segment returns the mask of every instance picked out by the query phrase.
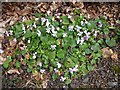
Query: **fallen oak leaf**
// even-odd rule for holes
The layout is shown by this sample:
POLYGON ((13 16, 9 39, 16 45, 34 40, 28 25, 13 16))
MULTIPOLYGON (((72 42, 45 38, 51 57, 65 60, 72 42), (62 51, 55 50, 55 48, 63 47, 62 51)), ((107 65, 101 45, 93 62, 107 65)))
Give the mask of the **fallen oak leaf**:
POLYGON ((10 69, 8 72, 8 74, 16 74, 14 73, 19 74, 21 73, 16 69, 10 69))
POLYGON ((30 58, 30 54, 28 52, 25 56, 26 59, 29 59, 30 58))
POLYGON ((5 25, 11 20, 11 16, 8 20, 1 22, 0 23, 0 27, 5 27, 5 25))
POLYGON ((6 60, 6 58, 3 58, 0 54, 0 65, 2 65, 6 60))
POLYGON ((11 47, 15 47, 17 43, 17 41, 15 37, 11 42, 10 40, 10 45, 11 47))
POLYGON ((103 58, 107 58, 111 57, 111 56, 113 53, 112 49, 111 49, 108 47, 102 49, 102 54, 103 58))
POLYGON ((112 60, 118 60, 118 54, 116 52, 111 55, 112 60))

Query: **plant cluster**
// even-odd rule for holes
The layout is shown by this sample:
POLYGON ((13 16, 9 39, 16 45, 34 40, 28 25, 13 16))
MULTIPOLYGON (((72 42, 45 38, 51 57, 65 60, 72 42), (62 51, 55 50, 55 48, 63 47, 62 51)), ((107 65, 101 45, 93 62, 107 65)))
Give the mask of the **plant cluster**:
POLYGON ((65 82, 66 84, 70 83, 72 78, 76 78, 80 75, 85 75, 89 72, 95 69, 95 64, 101 59, 101 55, 102 55, 101 49, 107 47, 108 44, 110 47, 115 46, 115 42, 114 38, 109 38, 109 32, 110 34, 109 28, 110 26, 108 22, 107 24, 107 19, 103 17, 92 20, 93 19, 86 20, 84 16, 82 15, 78 15, 74 14, 63 16, 52 16, 35 13, 36 19, 29 20, 25 20, 17 23, 13 26, 9 28, 11 29, 7 32, 9 39, 16 41, 18 44, 18 46, 16 50, 14 55, 10 56, 8 56, 6 61, 4 62, 3 67, 7 69, 8 68, 10 67, 10 63, 14 61, 15 61, 14 65, 16 68, 20 68, 22 64, 27 66, 27 71, 33 73, 38 72, 42 74, 50 73, 50 76, 51 74, 53 80, 59 79, 61 82, 65 82), (20 55, 22 59, 22 63, 21 64, 21 59, 16 58, 20 55), (22 46, 19 44, 24 43, 22 46))

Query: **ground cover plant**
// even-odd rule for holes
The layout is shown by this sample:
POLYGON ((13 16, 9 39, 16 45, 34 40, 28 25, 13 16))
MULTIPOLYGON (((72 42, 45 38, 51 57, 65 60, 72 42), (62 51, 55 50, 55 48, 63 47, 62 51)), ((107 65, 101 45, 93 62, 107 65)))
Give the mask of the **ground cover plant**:
MULTIPOLYGON (((114 47, 116 44, 116 39, 119 37, 109 37, 110 31, 111 29, 115 29, 116 28, 110 26, 106 17, 103 17, 92 19, 91 18, 87 19, 83 16, 85 15, 80 14, 80 11, 76 9, 74 12, 65 16, 59 15, 61 16, 50 16, 49 13, 47 14, 36 13, 35 15, 36 19, 28 20, 24 20, 20 22, 18 22, 14 25, 8 28, 8 31, 6 31, 6 38, 10 40, 10 46, 15 49, 12 53, 13 54, 7 56, 7 60, 3 63, 3 67, 7 70, 11 68, 15 68, 19 69, 22 65, 27 66, 26 71, 33 74, 34 74, 36 77, 39 73, 43 75, 49 73, 53 80, 57 79, 68 84, 70 84, 72 78, 76 78, 82 75, 84 76, 85 75, 91 71, 95 70, 96 63, 100 61, 102 57, 102 49, 108 47, 114 47)), ((7 47, 5 46, 3 45, 3 47, 7 47)))

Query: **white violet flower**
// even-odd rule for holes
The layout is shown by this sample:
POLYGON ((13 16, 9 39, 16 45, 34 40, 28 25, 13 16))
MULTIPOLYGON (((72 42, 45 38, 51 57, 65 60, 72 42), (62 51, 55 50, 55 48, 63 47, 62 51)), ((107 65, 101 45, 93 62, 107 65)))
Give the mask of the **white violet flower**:
POLYGON ((55 73, 58 73, 59 71, 59 69, 58 71, 55 67, 54 69, 55 73))
POLYGON ((60 81, 64 82, 66 79, 65 77, 61 76, 60 81))
POLYGON ((45 18, 41 18, 42 26, 45 22, 47 20, 45 18))
POLYGON ((76 24, 76 28, 77 32, 81 31, 79 30, 83 28, 81 27, 77 25, 76 24))
POLYGON ((45 69, 40 69, 40 72, 43 73, 45 72, 45 69))
POLYGON ((33 27, 36 28, 36 22, 34 22, 33 27))
POLYGON ((25 27, 23 23, 22 25, 22 30, 26 31, 25 30, 25 27))
POLYGON ((42 64, 41 62, 37 62, 37 66, 38 64, 41 68, 42 64))
POLYGON ((56 28, 59 32, 60 28, 59 27, 56 28))
POLYGON ((47 11, 47 13, 49 16, 51 12, 49 11, 47 11))
POLYGON ((82 21, 81 20, 81 24, 83 27, 85 23, 82 21))
POLYGON ((80 36, 84 33, 82 32, 80 32, 76 35, 80 36))
POLYGON ((8 34, 13 35, 13 31, 12 30, 8 31, 11 33, 8 34))
POLYGON ((69 15, 68 14, 68 18, 71 18, 73 16, 69 15))
POLYGON ((63 37, 66 37, 67 35, 67 33, 63 33, 63 37))
POLYGON ((24 16, 22 19, 22 23, 23 22, 26 20, 24 16))
POLYGON ((39 30, 37 30, 37 35, 40 36, 41 36, 41 31, 39 30))
POLYGON ((36 53, 33 53, 33 59, 36 59, 36 53))
POLYGON ((61 66, 61 65, 58 61, 57 64, 58 68, 62 67, 61 66))
POLYGON ((1 48, 0 50, 0 54, 2 54, 4 52, 1 48))
POLYGON ((49 33, 50 33, 51 28, 46 28, 46 32, 49 33))
POLYGON ((30 40, 28 40, 28 43, 30 43, 30 40))
POLYGON ((71 25, 68 27, 69 31, 74 31, 73 28, 75 27, 71 25))
POLYGON ((49 20, 47 18, 46 23, 47 28, 50 24, 49 20))
POLYGON ((51 49, 54 50, 56 47, 56 45, 51 45, 51 49))
POLYGON ((69 68, 70 73, 74 74, 73 73, 73 72, 77 72, 78 70, 78 65, 74 65, 76 66, 73 68, 69 68))
POLYGON ((57 37, 57 31, 52 31, 52 35, 53 37, 57 37))

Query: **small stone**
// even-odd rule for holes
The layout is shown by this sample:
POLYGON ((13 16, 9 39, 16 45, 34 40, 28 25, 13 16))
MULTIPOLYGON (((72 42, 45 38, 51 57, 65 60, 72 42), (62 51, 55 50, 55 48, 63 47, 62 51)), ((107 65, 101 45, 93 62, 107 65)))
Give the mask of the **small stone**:
POLYGON ((112 87, 119 85, 118 84, 118 82, 108 82, 108 85, 112 87))
POLYGON ((83 82, 83 83, 87 83, 89 79, 88 77, 84 79, 83 82))

